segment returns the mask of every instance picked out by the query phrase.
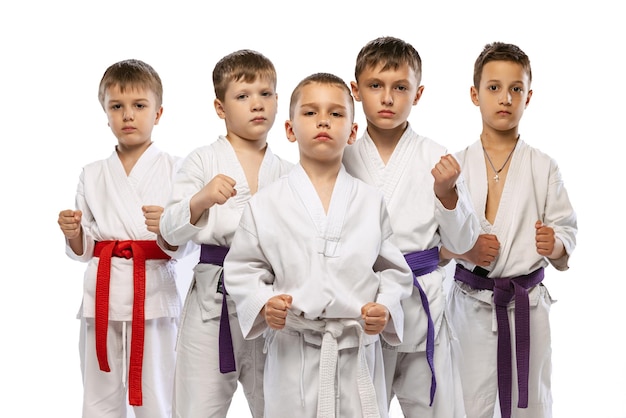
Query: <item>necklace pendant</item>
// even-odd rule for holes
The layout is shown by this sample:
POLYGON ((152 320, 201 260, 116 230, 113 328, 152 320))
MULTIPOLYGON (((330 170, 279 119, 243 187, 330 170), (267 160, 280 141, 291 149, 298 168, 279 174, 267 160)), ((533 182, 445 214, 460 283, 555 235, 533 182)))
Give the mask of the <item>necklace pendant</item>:
POLYGON ((499 182, 499 175, 496 173, 494 177, 494 179, 496 183, 499 182))

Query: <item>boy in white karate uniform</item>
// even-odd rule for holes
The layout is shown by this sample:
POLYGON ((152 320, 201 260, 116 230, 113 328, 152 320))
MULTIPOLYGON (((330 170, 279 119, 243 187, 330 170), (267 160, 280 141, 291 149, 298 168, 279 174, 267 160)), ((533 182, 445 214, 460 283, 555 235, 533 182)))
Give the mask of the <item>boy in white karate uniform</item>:
POLYGON ((195 266, 181 321, 181 329, 177 345, 177 359, 174 398, 174 416, 178 418, 225 417, 240 381, 253 417, 263 417, 263 370, 264 364, 263 339, 247 340, 242 337, 234 304, 223 285, 223 259, 229 248, 245 205, 252 195, 290 170, 293 164, 281 159, 272 153, 267 142, 267 135, 273 125, 277 113, 276 72, 271 60, 256 51, 239 50, 225 56, 214 66, 213 77, 215 96, 214 105, 218 116, 225 121, 226 133, 211 144, 196 149, 187 156, 175 178, 171 197, 161 220, 162 234, 169 243, 183 246, 199 244, 201 248, 199 263, 195 266))
POLYGON ((396 347, 382 343, 389 402, 396 396, 405 417, 416 417, 460 418, 464 416, 461 390, 457 372, 451 360, 450 345, 451 331, 445 318, 444 267, 439 265, 439 247, 443 244, 460 252, 469 251, 478 236, 478 224, 458 164, 445 148, 432 140, 416 133, 407 120, 412 109, 420 100, 424 87, 420 85, 422 66, 420 56, 413 46, 402 40, 392 37, 381 37, 366 44, 358 54, 355 69, 355 81, 351 83, 355 98, 362 103, 367 122, 367 130, 355 144, 347 149, 343 160, 347 171, 358 178, 380 189, 384 194, 394 233, 392 241, 404 254, 415 276, 412 296, 401 303, 405 313, 404 336, 403 343, 396 347))
POLYGON ((392 233, 382 193, 346 173, 341 161, 344 149, 356 139, 357 127, 354 121, 354 103, 348 86, 339 77, 319 72, 302 80, 291 95, 290 118, 285 125, 288 139, 299 144, 300 161, 290 174, 264 189, 251 199, 243 214, 225 263, 225 285, 235 301, 244 337, 253 339, 265 333, 267 352, 265 375, 265 417, 369 417, 388 416, 379 335, 394 346, 402 341, 403 317, 400 301, 411 293, 411 272, 401 252, 389 241, 392 233))
POLYGON ((529 57, 515 45, 497 42, 485 46, 474 65, 474 84, 470 90, 472 102, 481 109, 482 123, 480 139, 455 155, 461 165, 481 226, 481 235, 472 250, 456 257, 458 262, 449 302, 450 317, 459 338, 458 350, 453 350, 460 367, 467 418, 490 418, 494 416, 495 401, 499 396, 501 417, 547 418, 552 416, 551 377, 551 360, 549 312, 552 300, 542 281, 545 268, 551 264, 558 270, 566 270, 576 241, 577 220, 555 160, 523 141, 519 133, 519 122, 532 96, 531 84, 532 76, 529 57))
POLYGON ((57 221, 66 238, 66 253, 73 259, 88 263, 84 278, 84 295, 79 316, 81 320, 80 354, 84 388, 83 403, 83 417, 125 417, 127 409, 125 398, 126 391, 137 418, 170 418, 175 360, 175 343, 181 304, 175 281, 176 275, 172 257, 178 258, 182 253, 161 240, 165 253, 157 244, 160 216, 168 199, 177 159, 158 149, 151 139, 152 129, 161 119, 163 89, 159 76, 151 66, 138 60, 127 60, 116 63, 107 69, 100 83, 99 99, 108 119, 108 123, 118 142, 112 155, 107 159, 94 162, 84 167, 78 185, 75 210, 62 210, 57 221))

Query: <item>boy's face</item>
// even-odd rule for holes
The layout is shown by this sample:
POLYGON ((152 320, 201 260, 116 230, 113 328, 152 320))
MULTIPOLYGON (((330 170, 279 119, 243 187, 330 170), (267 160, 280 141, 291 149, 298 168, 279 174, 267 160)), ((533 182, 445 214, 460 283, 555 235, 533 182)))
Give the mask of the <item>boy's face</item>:
POLYGON ((301 161, 340 161, 343 155, 343 151, 346 145, 351 144, 356 140, 357 124, 353 122, 353 113, 351 105, 352 100, 347 91, 338 86, 316 83, 312 83, 302 87, 300 95, 294 108, 293 118, 285 123, 287 138, 292 142, 298 141, 301 161))
POLYGON ((484 126, 502 132, 516 129, 525 109, 529 103, 532 93, 530 89, 528 75, 520 64, 510 61, 489 61, 483 68, 479 88, 471 87, 471 98, 473 103, 480 108, 484 126))
POLYGON ((154 126, 158 124, 163 111, 161 105, 157 108, 155 95, 151 90, 142 88, 128 88, 122 93, 118 85, 113 85, 106 90, 104 100, 104 107, 108 120, 108 124, 118 141, 118 150, 146 147, 151 144, 151 134, 154 126))
POLYGON ((352 91, 356 100, 362 102, 363 109, 368 125, 373 125, 381 129, 393 129, 404 125, 407 120, 413 106, 417 104, 423 92, 423 86, 419 86, 415 72, 408 64, 404 64, 395 69, 389 69, 382 71, 383 63, 373 67, 368 67, 360 74, 358 82, 351 82, 352 91))
POLYGON ((214 104, 218 116, 225 121, 227 136, 231 141, 244 140, 251 141, 266 140, 268 133, 273 125, 277 112, 277 97, 274 84, 264 78, 258 78, 254 82, 234 81, 229 84, 226 90, 224 100, 215 99, 214 104))

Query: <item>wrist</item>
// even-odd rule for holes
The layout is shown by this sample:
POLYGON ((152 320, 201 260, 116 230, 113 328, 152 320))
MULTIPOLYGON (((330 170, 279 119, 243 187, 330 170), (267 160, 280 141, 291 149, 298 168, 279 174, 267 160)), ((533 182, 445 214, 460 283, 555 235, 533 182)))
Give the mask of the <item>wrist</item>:
POLYGON ((456 192, 456 185, 453 189, 449 189, 444 193, 438 194, 440 193, 435 192, 435 196, 446 209, 451 210, 455 209, 458 199, 457 190, 456 192))

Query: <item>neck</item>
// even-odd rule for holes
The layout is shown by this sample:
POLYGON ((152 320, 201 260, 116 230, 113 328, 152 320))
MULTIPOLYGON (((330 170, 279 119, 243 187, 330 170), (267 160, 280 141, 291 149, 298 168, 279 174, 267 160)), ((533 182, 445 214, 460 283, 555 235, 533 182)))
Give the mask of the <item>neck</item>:
POLYGON ((137 161, 142 156, 145 151, 152 144, 151 140, 140 146, 132 147, 126 147, 120 144, 116 145, 116 152, 124 168, 127 175, 129 175, 137 161))
POLYGON ((408 126, 408 121, 392 129, 381 129, 373 125, 368 125, 367 132, 377 149, 379 155, 383 162, 386 164, 395 150, 396 147, 408 126))
POLYGON ((388 129, 383 129, 371 124, 367 125, 367 130, 368 134, 374 143, 379 147, 395 147, 406 130, 408 126, 408 122, 404 122, 404 123, 394 128, 388 129))
POLYGON ((520 136, 517 132, 502 134, 496 134, 484 132, 480 136, 480 138, 483 148, 487 149, 500 150, 509 150, 516 145, 518 141, 520 136))
POLYGON ((266 138, 252 139, 245 139, 231 133, 228 133, 225 137, 230 143, 234 150, 239 153, 241 152, 246 153, 254 153, 259 152, 263 153, 267 147, 266 138))
POLYGON ((341 168, 341 160, 324 162, 316 161, 300 157, 300 163, 307 175, 314 184, 333 183, 336 179, 341 168))

